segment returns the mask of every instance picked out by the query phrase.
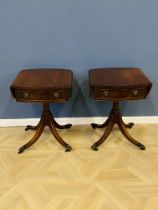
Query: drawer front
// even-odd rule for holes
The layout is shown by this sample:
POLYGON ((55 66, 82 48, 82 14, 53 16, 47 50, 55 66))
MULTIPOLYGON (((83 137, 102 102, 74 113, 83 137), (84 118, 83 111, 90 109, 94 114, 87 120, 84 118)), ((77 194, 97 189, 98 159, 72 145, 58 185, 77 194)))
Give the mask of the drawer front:
POLYGON ((133 100, 138 99, 145 98, 146 94, 147 94, 147 90, 144 88, 128 89, 113 89, 115 90, 110 89, 94 88, 93 92, 94 94, 94 98, 97 100, 105 100, 107 99, 112 100, 116 99, 121 100, 133 100))
POLYGON ((16 90, 15 93, 16 99, 20 101, 49 101, 56 102, 60 101, 64 101, 68 99, 68 95, 67 91, 63 90, 48 91, 28 91, 20 90, 16 90))

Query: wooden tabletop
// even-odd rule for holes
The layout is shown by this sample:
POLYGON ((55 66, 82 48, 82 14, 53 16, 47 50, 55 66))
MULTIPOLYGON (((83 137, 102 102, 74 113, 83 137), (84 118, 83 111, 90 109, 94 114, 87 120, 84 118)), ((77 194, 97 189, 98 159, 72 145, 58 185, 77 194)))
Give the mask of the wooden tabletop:
POLYGON ((89 75, 90 85, 93 86, 99 87, 114 88, 124 88, 143 87, 141 86, 147 87, 152 85, 152 83, 150 81, 142 71, 138 68, 128 68, 122 67, 124 68, 119 67, 116 68, 102 68, 90 69, 89 71, 89 75))
POLYGON ((67 69, 52 69, 43 68, 39 69, 25 69, 20 71, 16 78, 13 82, 11 86, 11 90, 12 88, 17 89, 15 88, 26 90, 43 90, 64 89, 71 88, 72 84, 72 71, 67 69))

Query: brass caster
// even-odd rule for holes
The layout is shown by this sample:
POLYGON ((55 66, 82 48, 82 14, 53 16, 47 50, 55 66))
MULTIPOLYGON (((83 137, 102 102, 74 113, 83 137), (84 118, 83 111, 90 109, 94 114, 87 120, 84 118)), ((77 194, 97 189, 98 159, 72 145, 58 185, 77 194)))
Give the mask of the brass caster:
POLYGON ((66 152, 68 152, 72 150, 72 147, 69 145, 67 145, 65 151, 66 152))
POLYGON ((91 126, 94 130, 96 128, 96 124, 95 123, 91 123, 91 126))
POLYGON ((134 125, 134 123, 130 122, 132 123, 129 123, 125 125, 127 129, 128 128, 132 128, 134 125))
POLYGON ((19 148, 18 154, 24 153, 23 152, 25 148, 24 146, 23 146, 19 148))
POLYGON ((68 124, 67 123, 66 128, 71 128, 72 126, 72 124, 68 124))
POLYGON ((94 143, 91 147, 92 150, 97 151, 98 151, 98 148, 94 143))
POLYGON ((138 146, 139 146, 141 150, 145 150, 146 149, 144 145, 140 143, 138 146))
POLYGON ((27 125, 25 129, 25 131, 30 130, 36 130, 37 128, 37 126, 35 126, 27 125))

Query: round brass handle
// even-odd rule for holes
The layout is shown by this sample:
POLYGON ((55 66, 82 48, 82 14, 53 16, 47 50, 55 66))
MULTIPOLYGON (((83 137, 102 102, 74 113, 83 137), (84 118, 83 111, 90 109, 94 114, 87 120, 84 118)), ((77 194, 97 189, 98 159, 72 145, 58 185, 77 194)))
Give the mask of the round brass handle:
POLYGON ((134 90, 133 93, 133 95, 136 95, 134 96, 138 95, 138 90, 134 90))
POLYGON ((108 91, 107 90, 103 90, 105 91, 103 92, 104 96, 108 96, 108 91))
POLYGON ((24 92, 24 96, 26 99, 29 95, 27 92, 24 92))
POLYGON ((59 97, 59 93, 57 92, 55 92, 54 95, 55 98, 58 98, 59 97))

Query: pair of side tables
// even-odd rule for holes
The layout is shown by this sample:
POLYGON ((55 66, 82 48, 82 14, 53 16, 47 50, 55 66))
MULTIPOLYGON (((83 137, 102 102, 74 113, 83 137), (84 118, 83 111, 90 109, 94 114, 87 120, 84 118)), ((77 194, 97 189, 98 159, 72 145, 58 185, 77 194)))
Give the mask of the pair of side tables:
MULTIPOLYGON (((69 128, 73 125, 69 124, 63 125, 59 125, 55 120, 49 108, 49 103, 64 102, 68 100, 71 96, 72 91, 73 71, 66 69, 44 69, 27 69, 21 70, 13 82, 10 88, 12 95, 17 101, 24 102, 37 102, 43 104, 43 109, 40 120, 37 126, 32 126, 30 125, 26 126, 25 130, 36 130, 36 131, 32 139, 26 144, 19 148, 19 153, 21 153, 27 148, 33 145, 38 139, 41 135, 45 127, 48 126, 51 132, 57 141, 64 147, 66 152, 71 151, 72 147, 64 141, 58 133, 56 128, 61 129, 69 128)), ((119 101, 144 99, 149 94, 152 84, 142 71, 138 68, 126 68, 98 68, 89 70, 89 75, 90 95, 96 100, 109 100, 113 102, 113 107, 111 111, 107 120, 101 125, 94 123, 91 124, 92 128, 106 128, 103 134, 99 140, 94 143, 91 147, 93 150, 97 151, 99 146, 106 140, 112 130, 114 124, 118 124, 118 126, 125 137, 132 143, 137 146, 142 150, 145 150, 145 146, 136 140, 131 136, 127 130, 127 128, 131 128, 134 124, 134 123, 125 124, 122 119, 119 107, 119 101)))

